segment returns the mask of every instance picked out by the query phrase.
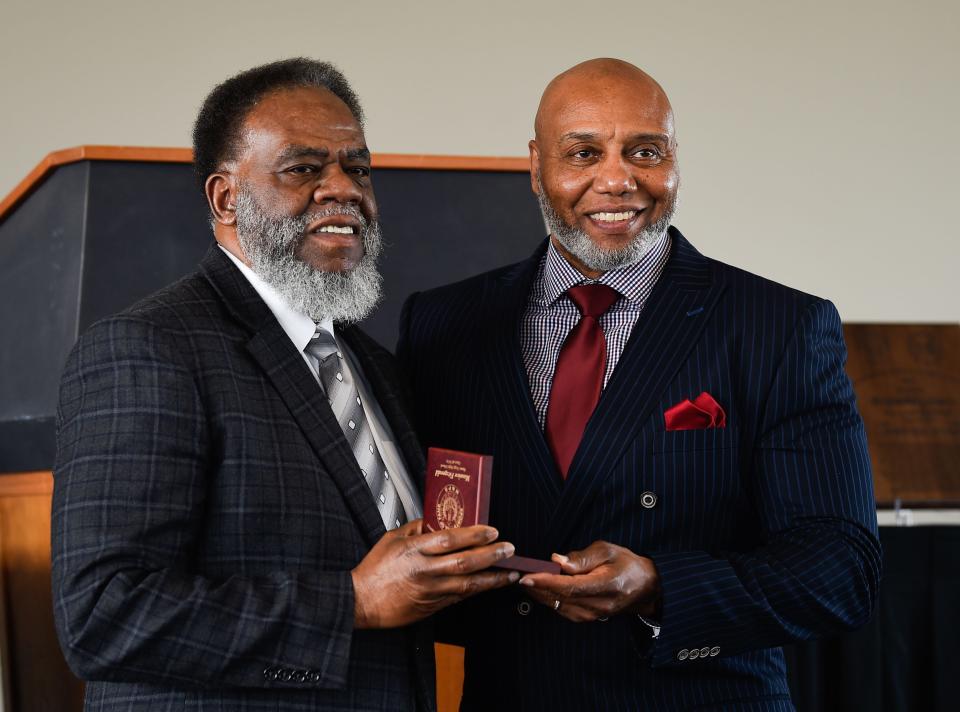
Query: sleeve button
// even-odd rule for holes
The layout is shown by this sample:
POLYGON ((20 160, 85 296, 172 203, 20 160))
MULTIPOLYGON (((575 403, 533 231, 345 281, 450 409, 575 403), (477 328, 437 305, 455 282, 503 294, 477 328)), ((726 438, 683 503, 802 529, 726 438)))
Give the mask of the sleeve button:
POLYGON ((517 605, 517 610, 520 615, 525 616, 530 613, 532 608, 531 604, 527 601, 522 601, 517 605))
POLYGON ((690 653, 687 649, 683 649, 678 652, 677 658, 681 661, 684 661, 688 659, 690 653))
POLYGON ((713 657, 717 656, 719 654, 720 650, 719 646, 714 646, 714 647, 710 649, 709 656, 713 657))
POLYGON ((699 656, 700 652, 699 649, 691 649, 689 652, 689 660, 696 660, 699 656))

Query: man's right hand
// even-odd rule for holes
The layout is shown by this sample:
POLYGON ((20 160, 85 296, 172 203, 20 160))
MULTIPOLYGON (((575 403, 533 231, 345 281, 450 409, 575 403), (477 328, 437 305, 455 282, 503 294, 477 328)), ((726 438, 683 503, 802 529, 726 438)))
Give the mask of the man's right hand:
POLYGON ((515 547, 508 542, 493 543, 499 534, 495 529, 484 525, 422 533, 422 520, 416 520, 385 534, 351 572, 355 593, 355 627, 359 629, 400 627, 425 618, 450 605, 481 592, 509 585, 519 579, 518 572, 502 570, 485 571, 492 565, 512 555, 515 547))

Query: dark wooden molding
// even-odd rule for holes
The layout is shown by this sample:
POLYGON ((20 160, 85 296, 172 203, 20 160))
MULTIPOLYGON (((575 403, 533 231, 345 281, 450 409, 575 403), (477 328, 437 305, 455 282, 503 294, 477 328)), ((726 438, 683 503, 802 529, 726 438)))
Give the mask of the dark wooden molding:
MULTIPOLYGON (((22 200, 41 184, 54 169, 62 165, 83 161, 119 161, 185 163, 192 163, 192 150, 187 148, 142 147, 121 146, 87 145, 51 152, 0 202, 0 222, 22 200)), ((376 153, 372 155, 373 168, 435 170, 489 171, 524 172, 529 171, 529 159, 525 157, 503 157, 376 153)))

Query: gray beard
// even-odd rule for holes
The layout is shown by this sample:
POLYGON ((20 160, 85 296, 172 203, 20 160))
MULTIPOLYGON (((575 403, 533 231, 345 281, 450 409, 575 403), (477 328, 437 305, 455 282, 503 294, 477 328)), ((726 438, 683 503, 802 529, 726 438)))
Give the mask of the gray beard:
POLYGON ((590 269, 603 272, 636 264, 658 243, 669 227, 675 211, 676 201, 672 202, 662 217, 655 222, 645 227, 625 246, 612 250, 603 249, 594 243, 586 232, 579 228, 566 224, 548 201, 538 172, 536 177, 539 190, 537 197, 544 220, 550 232, 564 248, 590 269))
POLYGON ((357 322, 366 317, 379 303, 382 292, 382 278, 378 271, 376 261, 382 249, 381 231, 378 221, 369 222, 354 205, 338 205, 296 217, 273 216, 261 207, 247 190, 240 188, 236 204, 236 231, 238 240, 253 271, 276 290, 293 309, 305 314, 317 323, 327 318, 342 322, 357 322), (314 268, 297 255, 306 237, 306 229, 312 221, 332 215, 350 215, 360 222, 360 235, 365 252, 357 266, 345 272, 325 272, 314 268))

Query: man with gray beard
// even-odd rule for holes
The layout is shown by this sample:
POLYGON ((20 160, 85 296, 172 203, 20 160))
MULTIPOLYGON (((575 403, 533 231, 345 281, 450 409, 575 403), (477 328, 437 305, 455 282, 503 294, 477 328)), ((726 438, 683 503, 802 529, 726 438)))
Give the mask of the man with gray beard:
POLYGON ((221 83, 206 99, 194 127, 196 173, 209 205, 215 241, 197 272, 87 330, 70 354, 61 385, 52 523, 53 578, 57 629, 67 662, 86 684, 86 709, 139 711, 181 708, 236 710, 435 710, 432 613, 467 597, 517 580, 517 573, 488 568, 514 551, 490 526, 422 533, 419 488, 424 466, 391 356, 355 325, 379 302, 381 281, 375 265, 381 242, 359 103, 343 76, 328 63, 298 58, 253 68, 221 83))
POLYGON ((240 185, 236 205, 237 238, 252 270, 262 279, 274 287, 293 309, 319 320, 326 316, 336 321, 355 323, 366 317, 380 301, 382 280, 377 268, 377 260, 383 248, 379 221, 368 222, 359 209, 351 205, 334 206, 297 217, 271 216, 240 185), (349 216, 359 224, 359 238, 363 248, 363 257, 354 269, 343 271, 319 271, 297 257, 296 252, 305 238, 310 221, 335 216, 349 216))
POLYGON ((411 297, 403 310, 398 353, 413 382, 421 437, 425 444, 491 454, 495 462, 489 521, 526 556, 554 559, 563 573, 526 573, 517 586, 484 594, 447 612, 446 636, 466 646, 463 710, 792 710, 780 645, 863 625, 874 606, 881 568, 873 493, 863 428, 843 366, 845 352, 839 316, 831 304, 702 256, 671 223, 680 184, 673 112, 661 85, 633 65, 614 59, 584 61, 552 80, 541 98, 530 148, 532 185, 551 235, 529 260, 411 297))

